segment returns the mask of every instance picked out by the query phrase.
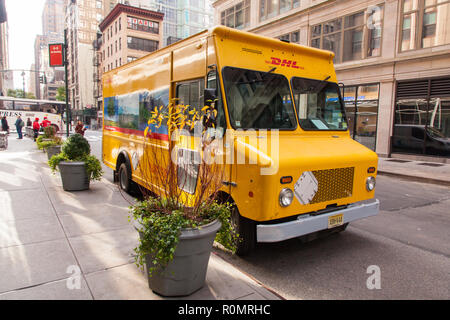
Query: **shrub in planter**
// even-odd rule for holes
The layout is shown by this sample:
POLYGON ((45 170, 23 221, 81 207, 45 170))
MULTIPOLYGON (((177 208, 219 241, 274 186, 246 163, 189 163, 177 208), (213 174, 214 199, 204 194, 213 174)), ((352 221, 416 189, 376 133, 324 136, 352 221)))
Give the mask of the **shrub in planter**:
MULTIPOLYGON (((171 158, 152 143, 146 143, 151 136, 151 125, 158 127, 167 120, 169 130, 172 134, 181 129, 194 127, 202 117, 198 113, 183 106, 169 106, 169 113, 164 113, 162 108, 153 111, 147 128, 144 133, 145 141, 139 162, 139 169, 142 174, 144 199, 129 208, 140 237, 139 245, 135 249, 137 265, 147 271, 149 288, 162 296, 186 296, 196 291, 204 285, 208 263, 214 239, 233 252, 237 239, 230 222, 231 210, 230 205, 214 200, 222 186, 224 167, 213 162, 204 160, 204 155, 212 152, 211 139, 201 138, 200 150, 194 150, 186 157, 194 161, 178 161, 174 164, 171 158), (189 176, 193 172, 197 172, 196 184, 193 192, 192 181, 189 176), (198 153, 198 157, 192 155, 198 153)), ((175 142, 176 139, 169 139, 169 154, 182 154, 175 142)))
MULTIPOLYGON (((50 126, 44 128, 44 135, 40 136, 36 139, 36 143, 38 147, 38 149, 45 151, 50 147, 56 146, 60 146, 62 144, 62 140, 61 137, 57 137, 56 134, 54 127, 50 126)), ((53 152, 51 155, 55 154, 53 150, 53 152)), ((50 160, 51 156, 49 156, 50 160)))
POLYGON ((100 162, 94 155, 90 155, 90 146, 87 140, 80 134, 75 134, 67 139, 62 146, 62 151, 58 154, 51 157, 48 163, 53 173, 59 168, 63 184, 63 189, 67 191, 75 191, 88 189, 91 180, 100 180, 103 173, 100 162))

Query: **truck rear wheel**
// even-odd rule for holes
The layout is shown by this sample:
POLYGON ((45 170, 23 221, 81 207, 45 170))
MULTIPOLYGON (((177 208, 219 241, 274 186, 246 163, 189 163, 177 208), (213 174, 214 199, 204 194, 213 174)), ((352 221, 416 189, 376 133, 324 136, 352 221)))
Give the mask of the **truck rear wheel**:
POLYGON ((239 234, 239 238, 237 239, 236 248, 237 246, 236 254, 240 256, 245 256, 249 254, 254 250, 256 243, 256 227, 255 222, 240 215, 238 208, 234 205, 232 208, 231 219, 231 223, 236 233, 239 234))

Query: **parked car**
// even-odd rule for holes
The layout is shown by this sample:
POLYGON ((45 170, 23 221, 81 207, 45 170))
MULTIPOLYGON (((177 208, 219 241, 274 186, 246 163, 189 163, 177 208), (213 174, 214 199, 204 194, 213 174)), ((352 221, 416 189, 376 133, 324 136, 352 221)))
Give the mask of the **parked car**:
POLYGON ((433 127, 422 125, 399 124, 394 126, 393 145, 394 151, 421 153, 423 152, 424 144, 425 142, 425 153, 429 155, 450 156, 450 138, 446 137, 438 130, 433 127))

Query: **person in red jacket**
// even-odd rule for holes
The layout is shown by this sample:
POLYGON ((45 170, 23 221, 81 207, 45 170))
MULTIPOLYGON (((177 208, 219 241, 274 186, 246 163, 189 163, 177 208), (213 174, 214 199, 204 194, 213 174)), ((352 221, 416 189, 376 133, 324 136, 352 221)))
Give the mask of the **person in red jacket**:
POLYGON ((34 141, 36 141, 37 138, 39 133, 40 128, 39 119, 40 118, 35 118, 35 121, 33 123, 34 141))
POLYGON ((44 117, 44 119, 42 123, 41 124, 41 125, 43 128, 47 127, 51 125, 51 123, 48 119, 47 121, 47 117, 44 117))

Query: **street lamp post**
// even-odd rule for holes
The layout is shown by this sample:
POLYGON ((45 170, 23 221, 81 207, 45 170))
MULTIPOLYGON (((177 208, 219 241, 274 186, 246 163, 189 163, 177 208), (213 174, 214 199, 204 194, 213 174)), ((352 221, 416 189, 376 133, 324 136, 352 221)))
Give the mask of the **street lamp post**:
POLYGON ((25 75, 26 75, 24 71, 21 73, 21 75, 23 78, 23 98, 26 98, 25 87, 25 75))
POLYGON ((66 129, 67 133, 66 134, 68 138, 69 136, 69 125, 71 117, 71 112, 68 97, 69 99, 68 84, 68 55, 67 34, 67 29, 64 29, 64 58, 65 78, 65 89, 66 115, 66 129))

